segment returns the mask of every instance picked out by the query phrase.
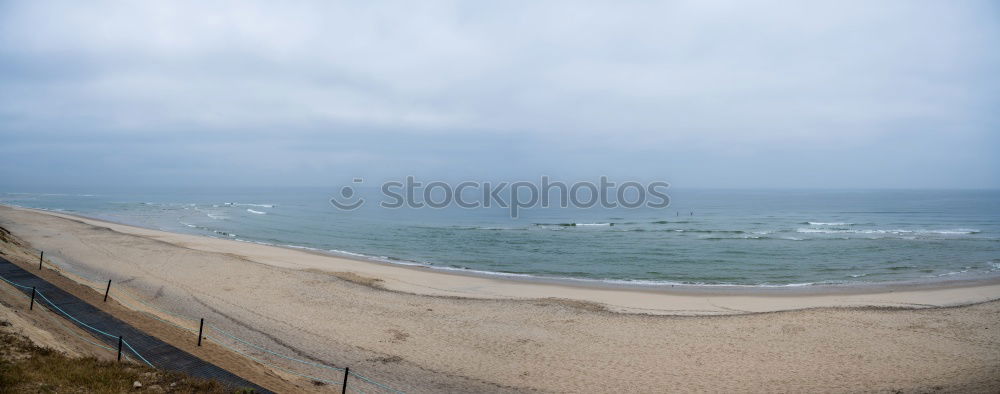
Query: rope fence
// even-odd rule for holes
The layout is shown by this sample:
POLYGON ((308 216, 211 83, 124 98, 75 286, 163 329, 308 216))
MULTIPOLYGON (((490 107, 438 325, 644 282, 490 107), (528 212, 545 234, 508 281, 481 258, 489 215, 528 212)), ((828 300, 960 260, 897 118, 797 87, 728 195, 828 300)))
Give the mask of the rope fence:
MULTIPOLYGON (((240 337, 212 323, 207 323, 202 337, 233 352, 271 369, 309 380, 318 385, 340 386, 341 392, 351 391, 361 393, 404 393, 399 390, 360 374, 346 367, 338 367, 287 355, 240 337)), ((132 292, 119 286, 104 286, 106 282, 91 277, 71 268, 46 261, 48 268, 52 269, 68 279, 102 293, 126 307, 144 314, 158 321, 197 335, 200 331, 202 321, 196 318, 167 310, 149 302, 132 292)), ((51 306, 50 310, 57 310, 77 324, 98 334, 117 339, 119 337, 90 326, 64 311, 39 292, 39 296, 51 306)), ((144 363, 153 366, 150 362, 123 339, 122 344, 144 363)), ((18 287, 29 288, 12 282, 0 276, 4 281, 18 287)), ((39 255, 39 267, 42 267, 43 254, 39 255)), ((97 345, 111 351, 116 351, 111 347, 97 345)))
MULTIPOLYGON (((38 305, 45 308, 55 314, 62 314, 78 324, 80 326, 96 333, 120 340, 132 353, 146 364, 155 368, 155 366, 147 360, 126 341, 119 336, 113 335, 85 323, 76 317, 66 312, 50 300, 39 290, 13 282, 0 275, 0 280, 19 288, 30 289, 51 306, 46 308, 43 303, 38 305)), ((113 352, 117 352, 114 348, 94 342, 80 335, 56 320, 53 320, 73 335, 91 344, 113 352)), ((131 361, 127 354, 123 354, 119 349, 117 353, 120 359, 123 355, 127 361, 131 361)), ((26 294, 18 292, 22 297, 29 298, 26 294)))
MULTIPOLYGON (((61 318, 57 318, 50 314, 43 314, 49 319, 58 325, 69 333, 86 342, 97 347, 113 352, 117 351, 116 350, 108 346, 95 342, 92 340, 81 335, 63 323, 61 318)), ((5 292, 26 298, 31 298, 24 293, 17 291, 11 291, 4 287, 5 292)), ((14 284, 4 278, 0 277, 3 280, 13 285, 14 284)), ((43 304, 38 306, 45 308, 43 304)), ((51 312, 54 314, 57 312, 53 311, 51 312)))

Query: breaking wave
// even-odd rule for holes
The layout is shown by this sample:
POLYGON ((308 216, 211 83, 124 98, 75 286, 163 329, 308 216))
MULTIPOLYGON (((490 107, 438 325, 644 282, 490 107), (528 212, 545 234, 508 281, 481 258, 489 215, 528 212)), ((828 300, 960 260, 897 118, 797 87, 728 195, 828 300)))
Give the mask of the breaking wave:
POLYGON ((979 233, 981 231, 974 229, 957 229, 935 230, 916 230, 894 229, 827 229, 805 228, 800 228, 796 230, 799 233, 834 234, 884 234, 901 235, 905 234, 920 235, 966 235, 979 233))

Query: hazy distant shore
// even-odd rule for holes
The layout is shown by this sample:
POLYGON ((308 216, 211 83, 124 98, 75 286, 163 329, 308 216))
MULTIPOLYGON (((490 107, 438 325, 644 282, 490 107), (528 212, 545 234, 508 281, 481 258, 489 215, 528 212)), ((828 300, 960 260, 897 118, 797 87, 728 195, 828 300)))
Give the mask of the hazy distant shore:
POLYGON ((959 391, 987 391, 1000 385, 1000 330, 995 329, 1000 320, 1000 285, 994 280, 945 282, 876 289, 824 290, 804 294, 798 288, 763 294, 760 289, 666 289, 657 291, 530 282, 464 275, 336 257, 302 250, 166 232, 29 209, 0 207, 0 225, 44 251, 52 263, 94 278, 111 279, 171 313, 200 317, 257 343, 311 360, 357 368, 379 381, 408 392, 514 392, 533 390, 549 392, 592 391, 596 386, 612 391, 648 391, 653 387, 684 391, 799 391, 928 390, 937 387, 959 391))

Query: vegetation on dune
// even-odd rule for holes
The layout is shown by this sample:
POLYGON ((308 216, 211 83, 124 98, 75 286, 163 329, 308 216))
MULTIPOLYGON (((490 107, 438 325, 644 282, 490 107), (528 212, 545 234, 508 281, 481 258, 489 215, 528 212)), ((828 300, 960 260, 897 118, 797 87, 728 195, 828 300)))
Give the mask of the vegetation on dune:
MULTIPOLYGON (((219 382, 195 378, 178 373, 159 370, 142 365, 100 360, 94 357, 74 358, 49 348, 37 346, 24 336, 9 332, 0 332, 0 393, 44 392, 49 393, 117 393, 133 391, 183 393, 229 393, 234 391, 219 382)), ((0 325, 10 325, 1 320, 0 325)))

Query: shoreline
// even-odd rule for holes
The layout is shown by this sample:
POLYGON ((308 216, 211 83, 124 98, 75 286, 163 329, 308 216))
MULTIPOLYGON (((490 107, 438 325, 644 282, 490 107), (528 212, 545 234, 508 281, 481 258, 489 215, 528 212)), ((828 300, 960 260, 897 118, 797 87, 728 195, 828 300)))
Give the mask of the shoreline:
MULTIPOLYGON (((458 268, 445 267, 416 263, 396 263, 366 256, 358 256, 291 245, 280 245, 244 240, 230 240, 237 242, 241 242, 305 252, 321 256, 345 259, 364 263, 418 270, 428 270, 439 274, 556 286, 576 287, 586 289, 602 289, 674 294, 731 295, 782 295, 873 294, 912 290, 927 290, 972 287, 983 285, 1000 284, 1000 272, 983 277, 969 278, 927 278, 923 280, 911 280, 876 282, 830 283, 818 283, 775 285, 697 284, 662 282, 641 283, 642 281, 539 276, 530 274, 493 272, 458 268)), ((151 229, 176 234, 182 234, 163 230, 151 229)), ((228 240, 223 238, 206 237, 221 240, 228 240)))
POLYGON ((9 209, 20 210, 107 228, 123 234, 148 238, 195 250, 235 255, 252 262, 283 268, 322 272, 333 275, 348 273, 360 277, 381 289, 425 296, 440 296, 476 299, 565 299, 600 304, 613 311, 628 313, 701 315, 766 312, 826 307, 888 306, 893 307, 923 307, 964 305, 1000 299, 1000 276, 920 281, 789 286, 717 285, 649 285, 566 278, 550 278, 516 274, 509 276, 389 262, 302 247, 264 244, 259 242, 218 238, 152 229, 69 213, 16 206, 2 205, 9 209), (718 301, 729 301, 732 305, 719 305, 718 301), (704 297, 714 297, 710 302, 704 297))
POLYGON ((741 285, 737 284, 699 284, 644 280, 575 278, 571 277, 551 277, 520 273, 508 273, 439 266, 417 262, 388 261, 384 258, 343 251, 335 251, 296 245, 276 244, 258 241, 217 237, 164 230, 108 220, 75 213, 5 204, 0 204, 4 207, 31 211, 75 220, 86 221, 179 235, 199 237, 215 240, 236 242, 271 247, 370 264, 433 272, 440 274, 518 282, 595 289, 627 290, 658 293, 740 295, 813 295, 836 294, 872 294, 911 290, 926 290, 971 287, 983 285, 1000 284, 1000 271, 985 274, 962 272, 950 277, 944 276, 877 282, 811 283, 741 285))

